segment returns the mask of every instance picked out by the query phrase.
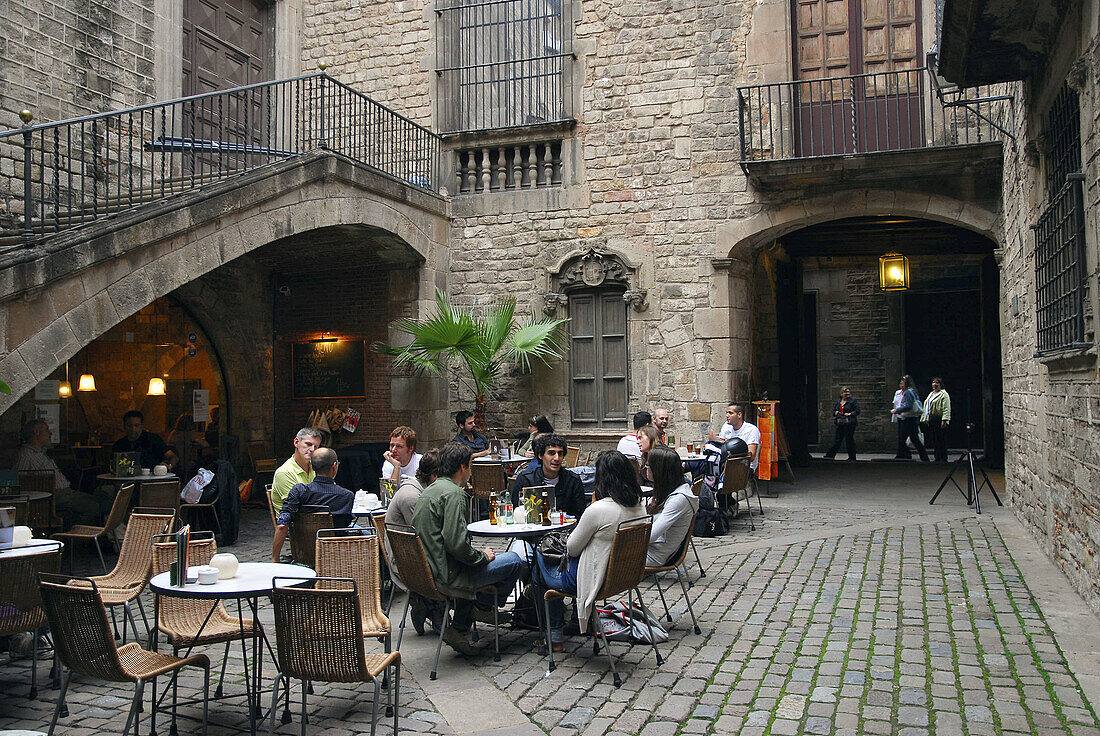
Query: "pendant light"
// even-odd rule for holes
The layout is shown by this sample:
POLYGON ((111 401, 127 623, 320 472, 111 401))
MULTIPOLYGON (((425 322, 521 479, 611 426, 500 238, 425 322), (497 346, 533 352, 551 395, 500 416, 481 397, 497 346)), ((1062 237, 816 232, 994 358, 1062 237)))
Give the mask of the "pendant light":
POLYGON ((154 375, 149 381, 147 392, 147 396, 162 396, 166 395, 165 384, 164 380, 155 374, 159 367, 159 319, 157 313, 156 301, 154 303, 154 364, 153 371, 154 375))
POLYGON ((63 399, 71 398, 72 394, 72 387, 69 378, 69 364, 66 360, 65 367, 65 379, 59 383, 59 397, 63 399))
POLYGON ((82 392, 93 392, 97 390, 94 377, 91 373, 81 374, 79 379, 77 391, 82 392))

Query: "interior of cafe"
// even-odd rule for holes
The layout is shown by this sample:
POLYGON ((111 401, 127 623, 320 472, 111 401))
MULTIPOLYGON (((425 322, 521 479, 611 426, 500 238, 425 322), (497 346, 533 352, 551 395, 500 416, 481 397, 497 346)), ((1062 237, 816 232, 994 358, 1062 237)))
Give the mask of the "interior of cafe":
POLYGON ((171 446, 187 433, 217 447, 223 416, 225 381, 220 361, 200 326, 176 300, 162 297, 124 320, 81 350, 0 417, 0 468, 11 468, 18 450, 20 429, 29 419, 44 418, 51 430, 50 455, 75 486, 88 468, 108 468, 112 444, 123 435, 122 417, 126 411, 137 410, 144 414, 144 429, 160 436, 171 446))

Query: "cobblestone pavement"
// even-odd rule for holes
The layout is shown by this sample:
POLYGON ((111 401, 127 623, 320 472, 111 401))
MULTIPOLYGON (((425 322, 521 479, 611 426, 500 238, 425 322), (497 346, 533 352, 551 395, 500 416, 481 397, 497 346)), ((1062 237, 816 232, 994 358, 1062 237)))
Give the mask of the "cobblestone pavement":
MULTIPOLYGON (((434 733, 541 734, 741 734, 748 736, 804 734, 1100 734, 1090 697, 1100 697, 1100 637, 1096 620, 1006 509, 983 497, 983 516, 975 516, 955 490, 945 491, 934 507, 926 503, 945 471, 943 466, 886 463, 820 464, 799 472, 798 484, 776 483, 777 498, 764 498, 765 517, 738 518, 729 537, 697 541, 708 577, 691 565, 691 597, 704 634, 694 635, 675 577, 662 579, 674 621, 660 668, 648 646, 614 645, 625 682, 614 689, 604 654, 593 658, 589 641, 573 636, 555 672, 549 674, 531 632, 508 632, 502 636, 502 658, 461 659, 444 649, 438 681, 428 680, 435 640, 408 631, 401 648, 405 667, 400 698, 403 730, 434 733)), ((71 714, 56 733, 121 732, 128 689, 76 680, 69 692, 71 714)), ((317 684, 310 719, 310 733, 343 734, 369 732, 370 689, 317 684)), ((28 662, 20 660, 0 668, 0 728, 46 729, 57 691, 43 686, 39 701, 27 702, 28 662)), ((271 530, 265 512, 249 512, 236 553, 243 559, 263 559, 271 530)), ((248 722, 239 701, 213 704, 211 734, 235 733, 248 722)), ((664 613, 655 589, 644 587, 643 594, 654 613, 664 613)), ((194 692, 198 679, 183 678, 180 692, 194 692)), ((198 732, 194 720, 180 720, 182 733, 198 732)), ((240 671, 239 652, 231 655, 230 672, 240 671)), ((279 732, 298 732, 297 704, 293 723, 279 732)), ((274 669, 267 662, 264 681, 270 686, 274 669)), ((220 646, 207 651, 220 662, 220 646)), ((180 712, 198 714, 193 705, 180 712)))

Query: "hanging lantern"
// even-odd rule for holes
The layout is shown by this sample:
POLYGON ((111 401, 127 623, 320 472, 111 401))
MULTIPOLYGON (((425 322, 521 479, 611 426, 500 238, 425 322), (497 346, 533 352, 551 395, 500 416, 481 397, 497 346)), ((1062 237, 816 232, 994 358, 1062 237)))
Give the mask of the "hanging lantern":
POLYGON ((888 253, 880 257, 880 285, 883 291, 900 291, 908 289, 910 285, 909 263, 906 257, 897 253, 888 253))
POLYGON ((97 391, 94 376, 91 374, 82 374, 79 379, 77 390, 81 392, 92 392, 97 391))
POLYGON ((72 393, 72 388, 71 384, 68 380, 60 381, 59 388, 59 398, 67 398, 71 397, 72 393))
POLYGON ((150 379, 148 387, 147 395, 152 396, 164 396, 166 393, 164 380, 159 377, 154 377, 150 379))

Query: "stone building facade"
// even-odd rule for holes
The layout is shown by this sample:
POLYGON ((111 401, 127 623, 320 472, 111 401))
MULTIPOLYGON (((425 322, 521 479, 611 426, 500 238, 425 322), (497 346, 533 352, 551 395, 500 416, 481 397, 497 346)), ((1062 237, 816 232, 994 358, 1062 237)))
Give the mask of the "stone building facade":
MULTIPOLYGON (((899 374, 916 371, 921 392, 948 361, 934 362, 927 347, 945 335, 917 317, 947 306, 979 346, 947 376, 983 428, 979 443, 994 460, 1004 451, 1011 502, 1081 588, 1097 601, 1093 478, 1094 414, 1100 412, 1095 366, 1097 161, 1096 0, 1076 0, 1064 22, 1039 23, 1028 66, 1001 75, 959 69, 958 43, 989 43, 931 0, 890 3, 848 0, 845 18, 833 17, 824 1, 511 0, 527 30, 506 38, 493 3, 327 0, 91 3, 95 12, 76 18, 62 6, 6 0, 4 16, 22 20, 1 30, 0 111, 15 126, 14 112, 28 105, 42 121, 166 99, 202 88, 324 72, 442 136, 436 195, 408 192, 408 180, 377 181, 333 154, 279 169, 276 185, 256 179, 220 190, 182 210, 154 213, 130 234, 97 234, 90 259, 65 259, 79 236, 58 235, 46 253, 9 254, 0 335, 0 368, 17 389, 0 428, 10 432, 32 388, 95 338, 161 296, 186 304, 222 354, 235 433, 273 448, 313 407, 285 394, 288 346, 326 329, 373 341, 396 316, 428 314, 436 287, 472 310, 514 294, 522 317, 569 317, 569 356, 562 362, 509 376, 489 405, 489 425, 511 433, 542 412, 574 441, 592 448, 612 445, 638 408, 669 407, 677 436, 693 439, 721 421, 727 400, 779 399, 793 456, 805 457, 829 444, 831 405, 839 386, 851 383, 868 414, 857 437, 864 450, 894 451, 887 409, 899 374), (1034 223, 1047 201, 1047 111, 1067 83, 1079 98, 1087 266, 1081 346, 1036 358, 1034 223), (225 18, 248 20, 247 62, 227 71, 219 65, 240 45, 228 34, 206 60, 192 46, 194 28, 223 34, 225 18), (905 295, 881 291, 877 257, 893 249, 909 254, 914 287, 905 295), (336 281, 355 293, 338 315, 310 297, 336 281), (881 144, 869 136, 901 131, 912 141, 881 144), (200 266, 189 271, 177 253, 186 251, 200 266), (939 67, 924 52, 942 42, 939 67), (242 336, 257 359, 240 357, 242 336)), ((432 441, 453 433, 448 413, 471 403, 455 383, 445 387, 371 364, 376 399, 362 405, 376 420, 359 436, 382 441, 393 422, 412 421, 432 441)), ((11 226, 20 220, 19 150, 0 140, 0 213, 11 226)), ((972 1, 993 16, 1011 4, 972 1)))

